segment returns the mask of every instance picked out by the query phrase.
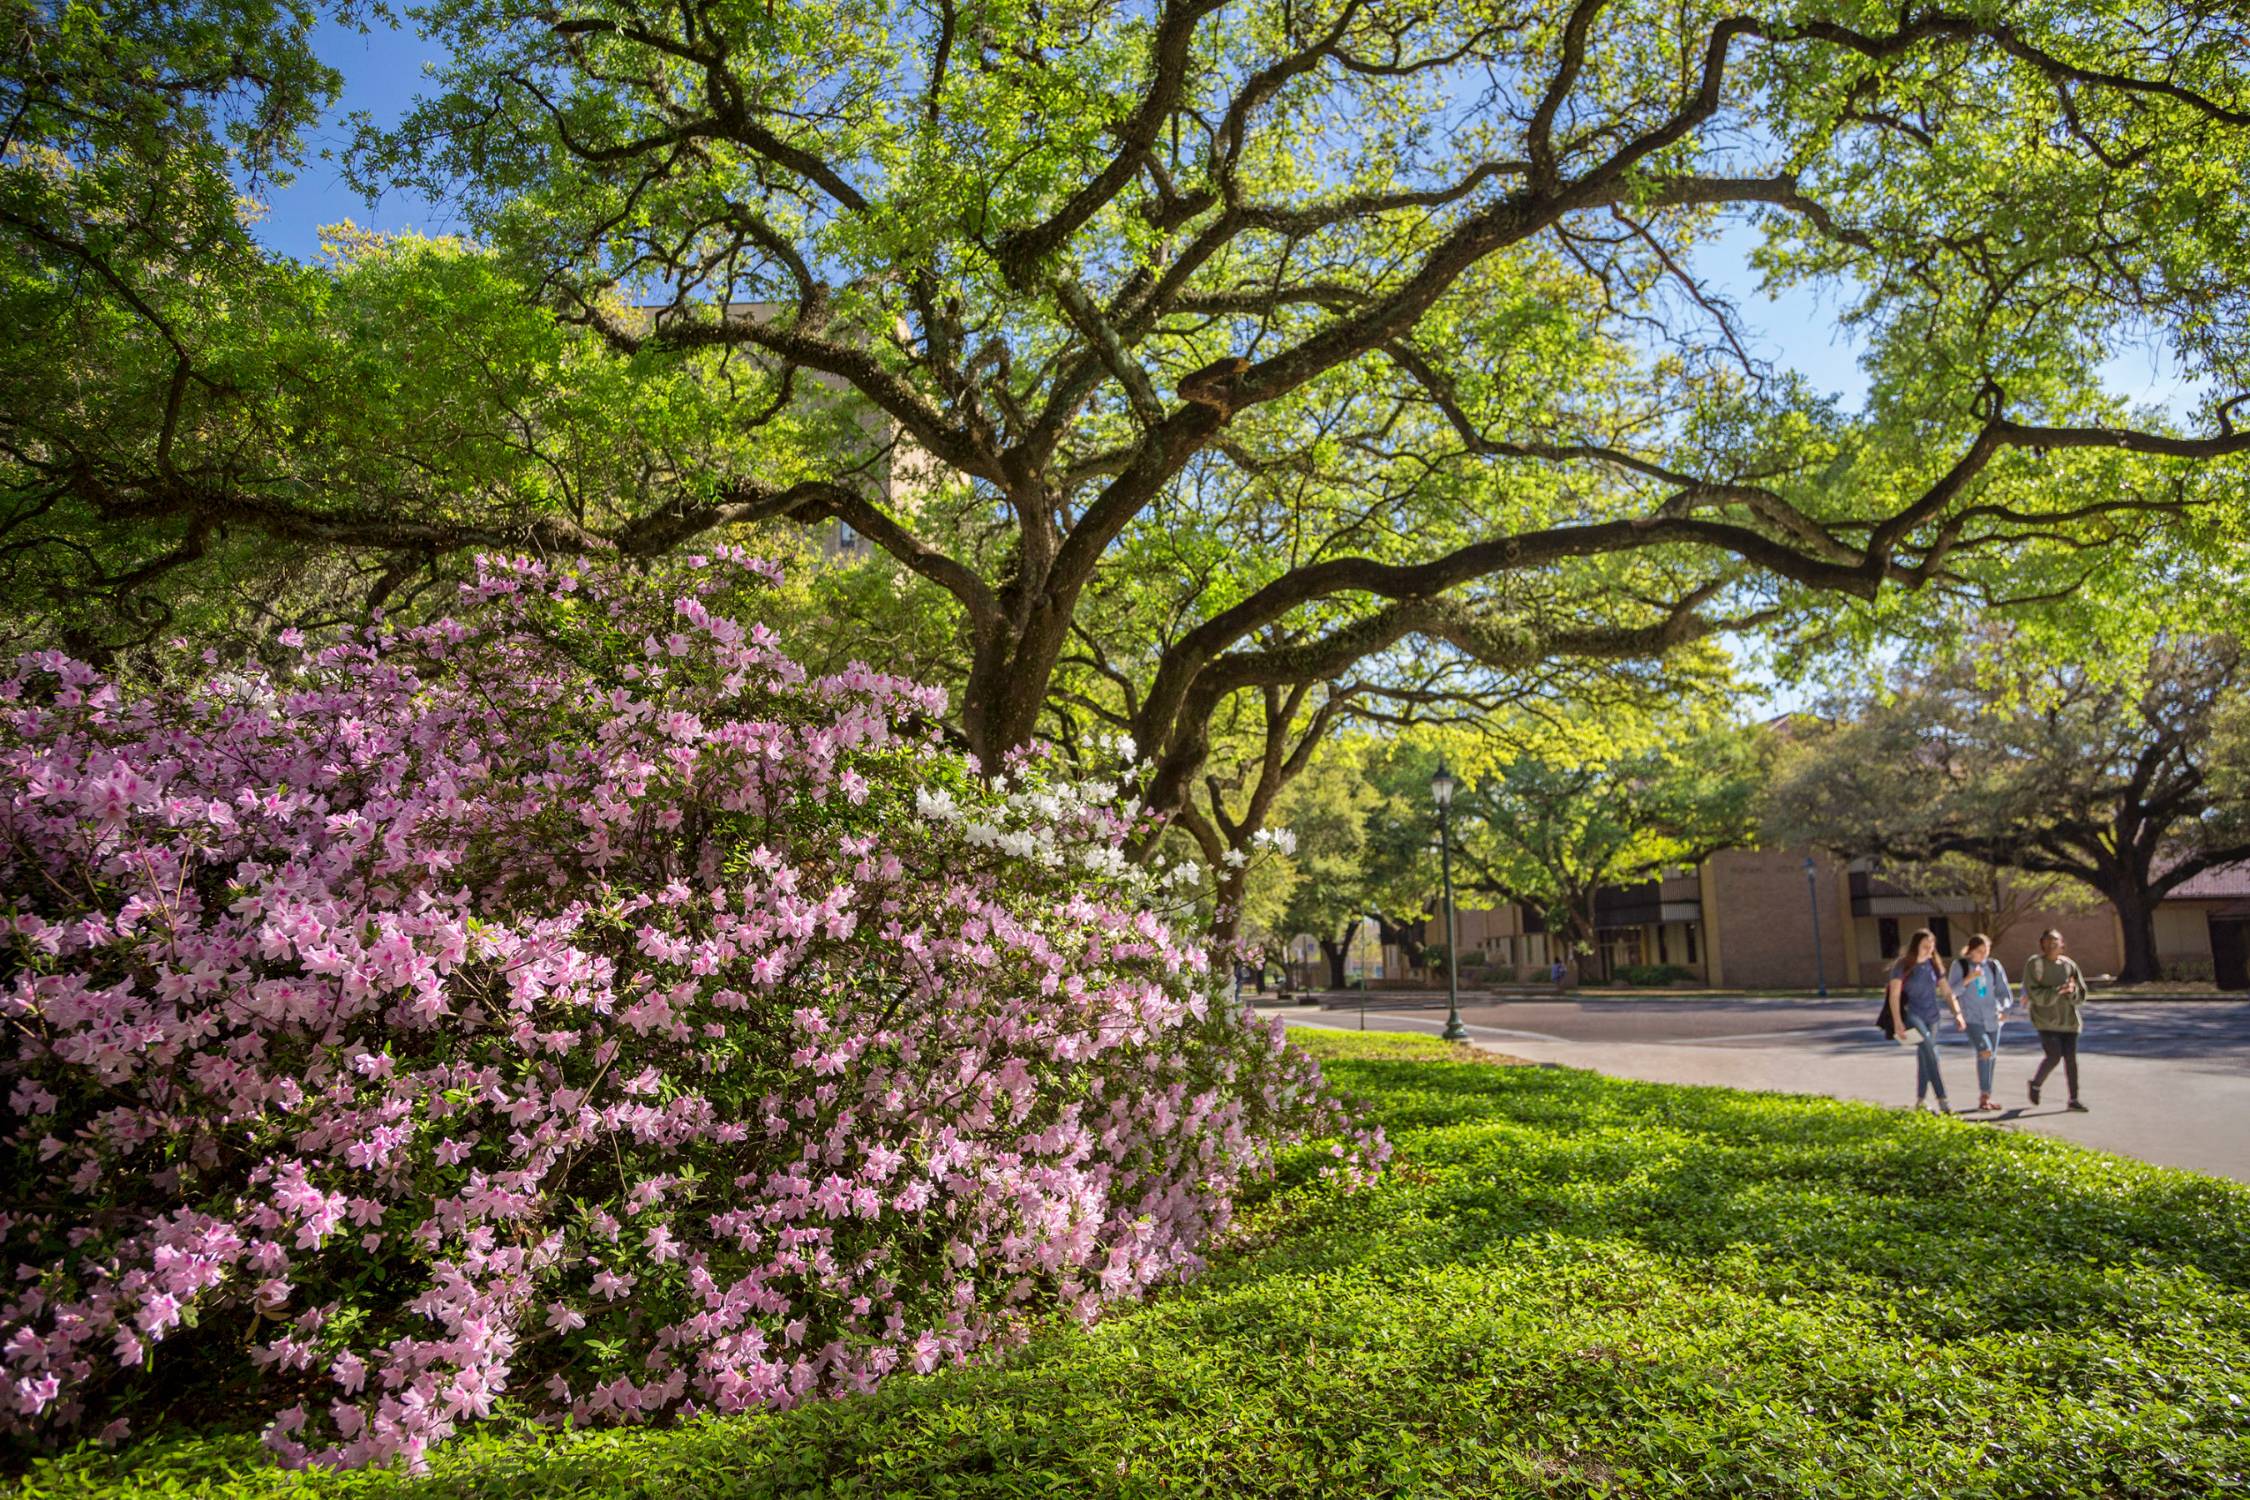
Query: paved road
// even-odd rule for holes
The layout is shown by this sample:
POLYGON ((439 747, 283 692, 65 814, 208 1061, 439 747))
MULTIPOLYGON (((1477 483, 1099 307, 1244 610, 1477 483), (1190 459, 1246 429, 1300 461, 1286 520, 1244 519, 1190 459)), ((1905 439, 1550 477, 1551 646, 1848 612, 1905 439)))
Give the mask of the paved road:
MULTIPOLYGON (((1649 1081, 1718 1084, 1900 1104, 1912 1101, 1912 1055, 1874 1032, 1870 1000, 1533 1000, 1463 1006, 1474 1043, 1517 1056, 1649 1081)), ((2003 1029, 1997 1092, 2006 1109, 1999 1116, 1969 1116, 2004 1128, 2034 1130, 2150 1160, 2250 1181, 2250 1001, 2115 1003, 2091 1009, 2080 1052, 2087 1115, 2066 1113, 2060 1070, 2037 1108, 2029 1105, 2024 1085, 2040 1054, 2035 1034, 2021 1023, 2003 1029)), ((1444 1009, 1378 996, 1366 1019, 1369 1029, 1434 1032, 1443 1025, 1444 1009)), ((1961 1033, 1945 1034, 1945 1077, 1956 1105, 1975 1102, 1974 1057, 1961 1033)), ((1276 1012, 1293 1023, 1356 1028, 1358 1010, 1315 1011, 1301 1008, 1276 1012)))

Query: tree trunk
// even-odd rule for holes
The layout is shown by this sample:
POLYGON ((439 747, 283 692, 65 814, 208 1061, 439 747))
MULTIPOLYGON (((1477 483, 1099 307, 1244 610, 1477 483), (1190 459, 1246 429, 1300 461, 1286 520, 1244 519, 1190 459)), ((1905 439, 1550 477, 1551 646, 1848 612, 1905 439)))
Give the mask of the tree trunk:
POLYGON ((1606 982, 1611 978, 1606 953, 1600 941, 1597 908, 1597 893, 1591 889, 1583 894, 1583 907, 1572 912, 1572 925, 1579 930, 1571 936, 1571 943, 1584 955, 1579 967, 1582 978, 1590 977, 1599 982, 1606 982))
POLYGON ((2116 910, 2124 940, 2117 980, 2122 983, 2140 983, 2159 979, 2154 919, 2156 902, 2142 883, 2127 876, 2108 894, 2116 910))
POLYGON ((1417 970, 1423 967, 1427 946, 1428 919, 1402 924, 1394 924, 1378 914, 1376 918, 1380 940, 1385 944, 1397 946, 1406 965, 1417 970))
POLYGON ((1340 990, 1348 987, 1348 977, 1346 969, 1349 949, 1349 939, 1340 942, 1326 937, 1318 939, 1320 948, 1328 961, 1330 973, 1330 988, 1340 990))
POLYGON ((1018 612, 1013 607, 1018 590, 1010 589, 1003 598, 1011 610, 987 634, 972 643, 972 657, 961 700, 962 726, 971 751, 988 774, 1003 768, 1009 754, 1033 743, 1068 629, 1072 601, 1049 598, 1018 612))
POLYGON ((1030 743, 1045 694, 1046 678, 1026 670, 1016 641, 1002 638, 978 643, 964 687, 961 708, 963 733, 981 769, 989 775, 1004 767, 1008 753, 1030 743))

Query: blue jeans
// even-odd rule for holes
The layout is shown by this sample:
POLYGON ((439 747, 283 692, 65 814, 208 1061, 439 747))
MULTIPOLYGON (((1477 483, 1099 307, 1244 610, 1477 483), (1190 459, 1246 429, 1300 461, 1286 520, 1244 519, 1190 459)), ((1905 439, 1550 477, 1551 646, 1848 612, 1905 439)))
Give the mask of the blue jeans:
POLYGON ((1995 1085, 1996 1058, 1999 1035, 1998 1024, 1988 1028, 1975 1021, 1970 1021, 1967 1028, 1967 1035, 1976 1055, 1976 1069, 1980 1096, 1992 1095, 1995 1085))
POLYGON ((1937 1020, 1909 1017, 1909 1023, 1920 1032, 1921 1039, 1916 1046, 1917 1071, 1916 1097, 1918 1104, 1931 1091, 1942 1104, 1947 1097, 1939 1065, 1937 1020))

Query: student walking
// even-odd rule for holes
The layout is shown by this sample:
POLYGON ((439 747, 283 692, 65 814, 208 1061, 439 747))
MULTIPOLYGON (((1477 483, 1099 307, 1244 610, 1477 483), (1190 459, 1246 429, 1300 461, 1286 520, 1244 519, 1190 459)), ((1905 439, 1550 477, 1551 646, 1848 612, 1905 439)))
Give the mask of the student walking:
POLYGON ((1991 956, 1991 939, 1982 933, 1974 935, 1964 946, 1948 973, 1948 981, 1965 1018, 1969 1039, 1975 1051, 1979 1094, 1977 1111, 1990 1111, 2000 1108, 1994 1090, 2000 1028, 2014 1001, 2006 972, 1998 960, 1991 956))
POLYGON ((1934 1093, 1936 1113, 1951 1113, 1939 1065, 1936 1032, 1942 1006, 1951 1009, 1956 1029, 1966 1029, 1962 1010, 1938 960, 1935 933, 1925 928, 1912 933, 1892 967, 1886 988, 1886 998, 1891 1010, 1892 1034, 1904 1038, 1908 1027, 1916 1031, 1916 1109, 1924 1107, 1926 1097, 1934 1093))
POLYGON ((2043 1057, 2029 1084, 2029 1102, 2039 1104, 2043 1085, 2059 1063, 2064 1067, 2069 1096, 2067 1109, 2084 1113, 2088 1107, 2081 1102, 2078 1049, 2087 990, 2084 978, 2075 961, 2063 955, 2064 940, 2059 930, 2049 929, 2041 937, 2038 954, 2028 959, 2023 970, 2027 1013, 2040 1038, 2043 1057))

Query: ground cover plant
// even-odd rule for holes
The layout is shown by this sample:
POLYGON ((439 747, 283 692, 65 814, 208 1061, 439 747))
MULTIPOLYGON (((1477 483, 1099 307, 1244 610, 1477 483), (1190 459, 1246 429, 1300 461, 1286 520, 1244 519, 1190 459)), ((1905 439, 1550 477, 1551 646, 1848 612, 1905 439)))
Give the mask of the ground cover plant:
POLYGON ((440 1451, 431 1474, 415 1481, 372 1469, 323 1480, 262 1470, 250 1437, 189 1436, 38 1468, 24 1482, 25 1499, 99 1494, 582 1495, 1302 1495, 2211 1496, 2250 1485, 2250 1189, 2038 1138, 1834 1101, 1607 1080, 1585 1072, 1502 1065, 1429 1038, 1294 1031, 1391 1131, 1398 1152, 1381 1183, 1348 1198, 1319 1181, 1316 1150, 1285 1156, 1279 1183, 1238 1218, 1232 1249, 1194 1283, 1086 1329, 1056 1330, 999 1364, 888 1383, 871 1396, 779 1413, 555 1438, 472 1437, 440 1451))
MULTIPOLYGON (((488 558, 455 613, 407 630, 377 629, 268 669, 223 670, 187 652, 157 681, 122 682, 54 653, 25 658, 0 685, 0 1264, 0 1430, 26 1443, 73 1431, 254 1420, 285 1463, 413 1462, 464 1424, 512 1418, 587 1425, 795 1404, 1001 1348, 1057 1309, 1081 1318, 1189 1272, 1275 1144, 1346 1124, 1309 1060, 1210 995, 1206 955, 1163 920, 1161 872, 1128 863, 1114 788, 1057 781, 1029 757, 981 775, 932 725, 943 695, 863 669, 812 679, 731 610, 757 607, 766 570, 726 554, 645 573, 488 558)), ((1375 1165, 1371 1140, 1336 1148, 1338 1173, 1375 1165)))

